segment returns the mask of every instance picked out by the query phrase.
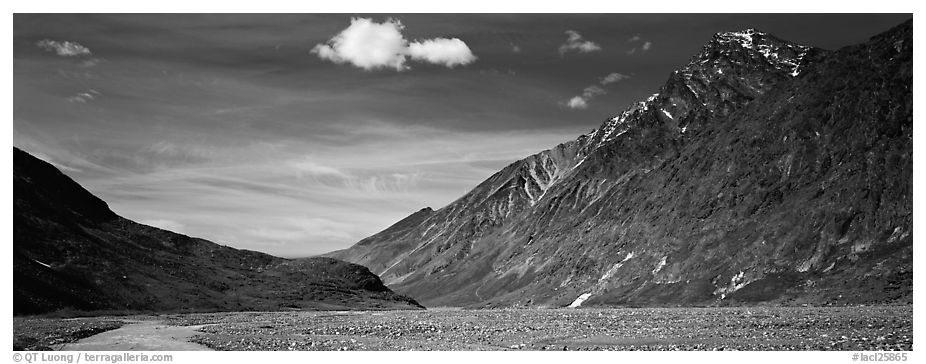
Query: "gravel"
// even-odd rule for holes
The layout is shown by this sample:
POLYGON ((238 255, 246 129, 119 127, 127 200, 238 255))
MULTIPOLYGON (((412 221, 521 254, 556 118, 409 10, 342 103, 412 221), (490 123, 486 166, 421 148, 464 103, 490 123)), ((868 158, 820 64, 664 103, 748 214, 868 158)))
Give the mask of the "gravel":
POLYGON ((92 318, 75 318, 69 319, 47 318, 32 318, 14 317, 13 324, 14 339, 13 350, 26 350, 30 351, 45 350, 52 350, 61 344, 68 343, 103 332, 116 329, 126 324, 122 320, 102 317, 92 318))
POLYGON ((309 312, 250 312, 174 315, 163 317, 169 325, 207 325, 191 340, 218 350, 602 350, 808 350, 871 351, 912 350, 912 306, 857 306, 851 307, 774 307, 692 308, 540 309, 309 312))

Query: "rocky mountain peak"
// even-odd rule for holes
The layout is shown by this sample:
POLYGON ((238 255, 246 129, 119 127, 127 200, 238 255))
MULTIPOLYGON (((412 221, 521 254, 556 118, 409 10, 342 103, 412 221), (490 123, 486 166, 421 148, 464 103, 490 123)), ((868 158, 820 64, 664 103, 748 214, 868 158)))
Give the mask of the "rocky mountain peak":
POLYGON ((680 137, 691 129, 700 127, 700 122, 710 117, 725 115, 742 106, 784 79, 796 77, 804 66, 812 62, 811 54, 822 50, 783 40, 752 28, 744 30, 718 33, 683 67, 673 72, 666 83, 655 94, 633 104, 622 112, 604 121, 600 127, 576 140, 585 145, 581 149, 583 156, 590 154, 596 149, 616 139, 636 126, 642 128, 665 127, 680 137))
POLYGON ((755 39, 760 38, 765 38, 769 36, 768 34, 757 30, 753 28, 747 28, 742 30, 716 33, 711 40, 723 44, 738 43, 745 48, 751 48, 755 39))
POLYGON ((783 72, 792 77, 798 75, 805 56, 813 48, 782 40, 772 35, 749 28, 739 31, 717 33, 713 37, 691 61, 685 70, 692 71, 706 67, 713 68, 720 66, 719 72, 731 65, 743 65, 758 61, 763 62, 775 69, 783 72))

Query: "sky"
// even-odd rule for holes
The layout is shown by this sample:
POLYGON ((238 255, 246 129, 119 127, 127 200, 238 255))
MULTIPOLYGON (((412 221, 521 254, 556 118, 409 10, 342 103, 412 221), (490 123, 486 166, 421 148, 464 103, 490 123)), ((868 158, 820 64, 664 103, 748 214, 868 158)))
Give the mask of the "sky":
POLYGON ((753 28, 805 45, 834 49, 858 43, 913 16, 909 14, 202 14, 14 14, 13 19, 13 144, 60 168, 126 218, 225 245, 289 257, 303 257, 345 248, 426 206, 436 209, 447 205, 508 164, 591 131, 603 121, 658 90, 672 70, 682 67, 715 33, 753 28))

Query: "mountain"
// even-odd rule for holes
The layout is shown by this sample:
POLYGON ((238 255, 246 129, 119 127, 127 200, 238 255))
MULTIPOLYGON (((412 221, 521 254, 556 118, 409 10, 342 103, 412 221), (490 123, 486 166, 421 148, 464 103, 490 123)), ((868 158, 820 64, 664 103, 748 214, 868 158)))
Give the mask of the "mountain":
POLYGON ((289 260, 253 251, 240 250, 137 223, 118 216, 105 203, 51 165, 14 147, 13 170, 14 193, 13 240, 14 314, 30 314, 61 310, 130 312, 137 311, 199 311, 309 309, 418 309, 423 308, 411 298, 395 294, 365 267, 329 258, 289 260))
POLYGON ((912 20, 858 45, 832 52, 791 43, 752 29, 717 34, 652 96, 631 106, 588 134, 509 165, 454 202, 438 210, 425 209, 347 249, 327 255, 369 267, 397 292, 412 295, 428 305, 470 306, 695 305, 751 304, 758 302, 785 304, 829 304, 912 301, 912 20))

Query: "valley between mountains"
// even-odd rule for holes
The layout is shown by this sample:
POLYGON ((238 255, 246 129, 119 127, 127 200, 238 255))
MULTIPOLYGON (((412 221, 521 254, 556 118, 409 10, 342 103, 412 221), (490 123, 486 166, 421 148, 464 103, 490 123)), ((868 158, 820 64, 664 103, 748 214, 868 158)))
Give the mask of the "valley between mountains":
POLYGON ((117 215, 103 202, 51 165, 18 149, 14 149, 14 292, 13 315, 62 312, 66 315, 115 313, 321 309, 422 309, 415 300, 394 293, 364 267, 329 258, 290 260, 252 251, 240 250, 133 222, 117 215))

